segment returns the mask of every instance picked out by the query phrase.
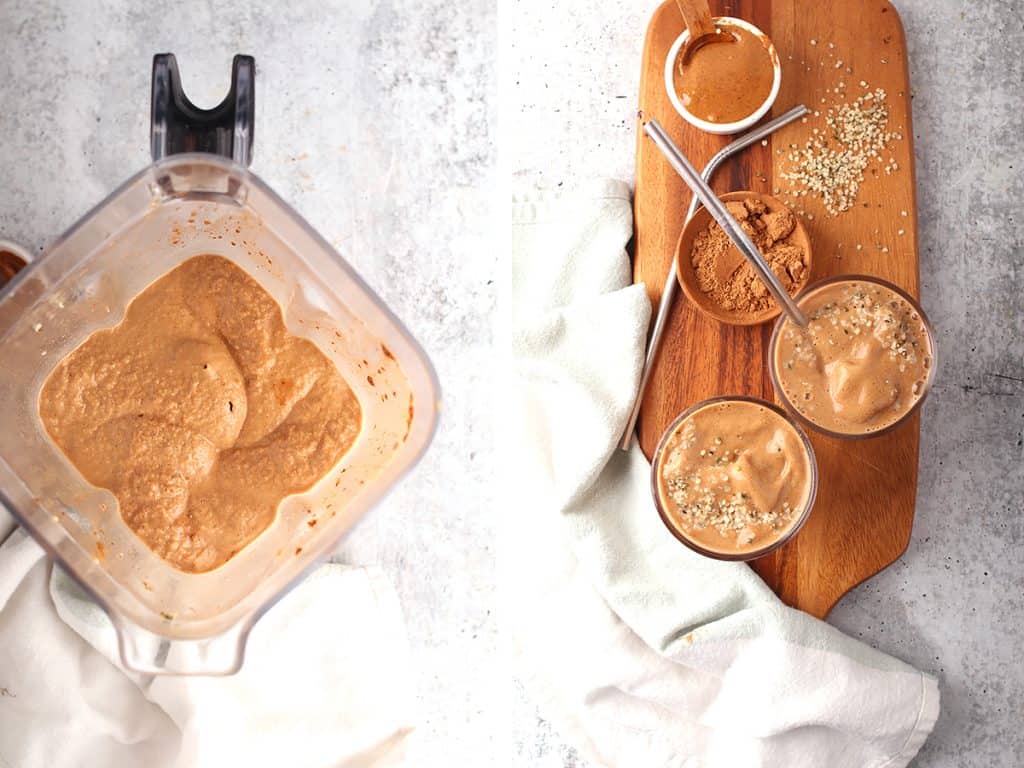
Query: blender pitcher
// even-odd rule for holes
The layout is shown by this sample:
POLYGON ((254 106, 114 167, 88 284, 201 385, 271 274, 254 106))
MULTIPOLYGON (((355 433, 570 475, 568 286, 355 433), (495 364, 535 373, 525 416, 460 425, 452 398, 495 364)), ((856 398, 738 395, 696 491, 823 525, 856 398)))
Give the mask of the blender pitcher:
POLYGON ((0 414, 0 500, 44 548, 107 612, 117 633, 121 660, 126 667, 143 673, 231 674, 241 666, 247 635, 262 613, 335 549, 341 539, 425 452, 437 425, 439 388, 434 370, 417 342, 352 268, 324 239, 248 168, 252 152, 254 108, 254 59, 236 55, 228 98, 211 110, 197 109, 183 94, 173 54, 153 58, 151 143, 153 163, 120 186, 0 290, 0 414), (150 550, 123 521, 112 493, 88 484, 44 431, 38 412, 39 391, 54 367, 94 331, 119 324, 131 299, 189 257, 217 253, 241 267, 280 304, 289 331, 311 340, 335 364, 359 400, 363 416, 359 437, 340 463, 308 491, 285 498, 272 525, 225 564, 204 574, 178 571, 150 550))

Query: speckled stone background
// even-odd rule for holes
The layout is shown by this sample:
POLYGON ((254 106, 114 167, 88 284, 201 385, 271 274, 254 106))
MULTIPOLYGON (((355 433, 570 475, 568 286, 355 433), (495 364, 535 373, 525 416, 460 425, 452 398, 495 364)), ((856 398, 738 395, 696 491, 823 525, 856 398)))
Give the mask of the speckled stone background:
MULTIPOLYGON (((940 335, 938 383, 924 407, 917 513, 911 545, 901 561, 843 598, 829 619, 836 626, 939 677, 943 697, 940 720, 914 764, 915 768, 1018 768, 1024 764, 1024 352, 1024 136, 1024 37, 1018 0, 894 0, 905 27, 910 56, 920 225, 923 302, 940 335)), ((502 150, 517 178, 555 186, 605 174, 633 180, 634 120, 644 30, 658 0, 635 3, 595 0, 583 9, 559 2, 510 2, 502 35, 511 47, 501 119, 502 150)), ((549 768, 584 765, 519 691, 513 718, 518 765, 549 768)))
POLYGON ((480 381, 488 362, 496 253, 483 222, 490 215, 487 195, 494 185, 494 109, 485 97, 494 91, 495 10, 491 0, 340 0, 333 2, 230 0, 226 2, 142 3, 119 0, 40 1, 0 0, 0 236, 39 250, 148 161, 151 55, 167 50, 177 54, 187 94, 202 107, 217 104, 228 89, 232 54, 243 52, 257 57, 257 112, 253 168, 340 250, 407 324, 433 358, 445 392, 441 428, 427 457, 347 543, 342 558, 382 564, 395 584, 404 609, 418 677, 420 719, 413 764, 420 766, 468 766, 495 747, 497 724, 480 713, 490 710, 502 671, 491 663, 497 633, 491 615, 494 576, 491 518, 481 514, 489 482, 487 393, 480 381))

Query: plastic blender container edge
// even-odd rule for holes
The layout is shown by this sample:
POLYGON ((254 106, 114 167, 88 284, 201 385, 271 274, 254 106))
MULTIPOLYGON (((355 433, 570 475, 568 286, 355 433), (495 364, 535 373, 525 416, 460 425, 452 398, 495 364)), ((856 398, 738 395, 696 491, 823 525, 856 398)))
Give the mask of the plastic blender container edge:
POLYGON ((231 159, 204 153, 167 155, 135 175, 82 218, 0 292, 0 341, 5 353, 0 382, 0 413, 5 414, 0 440, 0 500, 41 545, 108 614, 117 631, 121 659, 127 668, 147 673, 230 674, 241 666, 247 634, 260 616, 323 559, 425 452, 435 431, 439 412, 439 383, 428 358, 409 332, 347 262, 255 174, 231 159), (122 519, 112 493, 88 484, 44 431, 38 412, 38 392, 56 364, 94 332, 120 323, 128 303, 146 287, 190 257, 209 253, 221 255, 239 265, 280 304, 289 331, 313 341, 336 365, 358 398, 364 414, 359 437, 340 463, 307 492, 285 498, 272 525, 219 569, 197 574, 179 572, 146 547, 122 519))

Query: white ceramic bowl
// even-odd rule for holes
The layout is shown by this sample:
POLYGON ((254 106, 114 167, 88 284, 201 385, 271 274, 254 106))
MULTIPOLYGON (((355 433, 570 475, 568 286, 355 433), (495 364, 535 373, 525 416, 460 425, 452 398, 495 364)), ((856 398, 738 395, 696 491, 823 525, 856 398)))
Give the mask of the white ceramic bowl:
POLYGON ((781 83, 781 66, 776 50, 768 37, 757 27, 743 20, 732 17, 716 17, 712 20, 717 24, 737 26, 746 30, 765 41, 773 63, 774 75, 772 89, 763 104, 753 113, 742 120, 729 123, 714 123, 703 120, 691 114, 685 109, 675 88, 674 79, 675 62, 681 49, 689 39, 689 31, 684 31, 675 41, 671 47, 666 60, 664 73, 665 85, 670 101, 679 114, 689 123, 701 130, 713 134, 734 134, 748 129, 760 120, 770 109, 777 97, 781 83))
MULTIPOLYGON (((0 239, 0 252, 6 252, 11 253, 20 258, 27 266, 32 260, 32 254, 27 249, 16 243, 11 241, 0 239)), ((0 274, 0 292, 14 279, 12 278, 8 279, 5 273, 0 274)))
POLYGON ((15 254, 24 260, 26 264, 30 263, 33 259, 32 255, 27 249, 15 242, 6 240, 0 239, 0 251, 4 251, 15 254))

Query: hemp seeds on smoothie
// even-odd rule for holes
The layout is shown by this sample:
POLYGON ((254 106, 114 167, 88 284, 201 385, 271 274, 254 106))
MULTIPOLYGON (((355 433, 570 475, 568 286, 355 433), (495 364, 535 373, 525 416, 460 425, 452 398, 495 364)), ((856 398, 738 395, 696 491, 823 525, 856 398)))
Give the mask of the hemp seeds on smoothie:
POLYGON ((763 550, 784 536, 801 517, 810 500, 813 473, 812 460, 799 432, 786 418, 765 403, 738 399, 712 402, 689 414, 670 434, 655 462, 657 493, 663 516, 674 530, 703 549, 731 556, 763 550))

